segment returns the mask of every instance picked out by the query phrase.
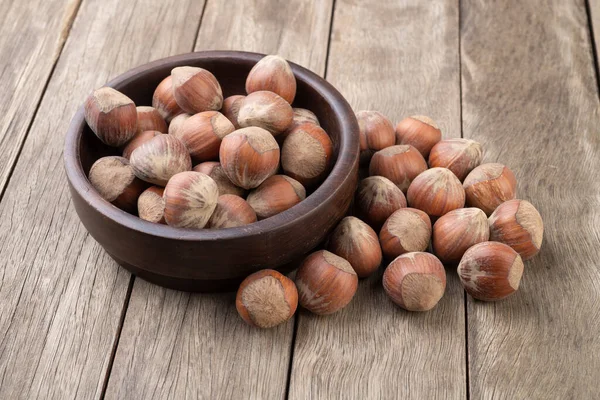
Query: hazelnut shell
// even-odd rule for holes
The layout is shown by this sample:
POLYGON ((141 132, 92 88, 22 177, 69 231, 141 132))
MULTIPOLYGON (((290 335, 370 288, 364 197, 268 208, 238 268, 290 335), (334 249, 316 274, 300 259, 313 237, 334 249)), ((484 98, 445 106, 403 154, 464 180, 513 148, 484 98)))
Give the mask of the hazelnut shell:
POLYGON ((260 127, 268 131, 275 136, 285 131, 291 124, 293 120, 293 111, 289 103, 275 93, 267 91, 257 91, 250 94, 240 101, 240 105, 237 120, 240 127, 249 127, 253 126, 260 127))
POLYGON ((242 198, 238 196, 226 194, 219 196, 216 207, 206 226, 207 228, 218 229, 237 227, 247 225, 257 221, 257 217, 255 212, 249 204, 242 198))
POLYGON ((297 181, 285 175, 275 175, 268 178, 248 195, 247 199, 248 203, 255 211, 259 219, 264 219, 270 217, 286 210, 299 203, 306 198, 306 192, 304 187, 297 181))
POLYGON ((473 140, 458 138, 453 138, 440 141, 432 148, 429 157, 429 167, 440 167, 447 168, 453 172, 461 182, 470 172, 481 163, 483 156, 483 150, 481 144, 473 140))
POLYGON ((85 119, 90 128, 99 139, 104 143, 110 146, 117 147, 121 146, 128 142, 137 132, 137 111, 134 102, 124 94, 110 87, 103 87, 94 91, 87 99, 84 105, 84 111, 85 119))
POLYGON ((292 70, 288 62, 282 57, 275 55, 267 55, 254 66, 248 75, 246 82, 246 90, 248 94, 258 91, 270 91, 276 93, 291 105, 293 101, 296 93, 296 80, 292 70))
POLYGON ((173 136, 167 135, 159 135, 144 143, 133 151, 130 158, 130 162, 133 167, 137 177, 147 182, 160 186, 165 186, 172 176, 183 171, 189 171, 192 165, 190 156, 187 149, 183 143, 173 136))
POLYGON ((427 214, 420 210, 412 208, 401 208, 393 213, 387 220, 380 231, 379 239, 383 252, 387 259, 393 259, 402 254, 413 252, 421 252, 426 250, 430 241, 432 230, 430 218, 427 214))
POLYGON ((205 111, 218 110, 222 107, 223 97, 221 86, 213 74, 207 70, 196 67, 184 66, 175 68, 171 71, 171 75, 173 82, 173 94, 176 101, 180 108, 187 113, 194 114, 205 111))
POLYGON ((158 110, 162 117, 169 123, 174 117, 184 112, 183 111, 176 102, 173 92, 173 84, 171 76, 169 76, 162 80, 155 90, 152 101, 152 107, 158 110))
POLYGON ((177 137, 187 148, 194 162, 199 162, 218 159, 220 145, 223 138, 235 130, 233 125, 222 113, 215 111, 204 111, 196 114, 185 120, 180 128, 174 131, 173 136, 177 137))
POLYGON ((168 131, 167 125, 164 119, 157 109, 153 107, 145 106, 136 106, 137 114, 137 133, 140 133, 144 131, 157 131, 161 133, 167 133, 168 131))
POLYGON ((396 136, 396 144, 409 144, 416 148, 426 160, 428 158, 430 151, 442 138, 442 134, 437 124, 430 117, 420 115, 422 116, 413 116, 405 119, 398 123, 395 130, 396 136))
POLYGON ((487 217, 482 210, 475 208, 461 208, 449 212, 438 219, 433 226, 432 244, 435 255, 444 263, 453 264, 458 263, 468 248, 478 243, 484 242, 489 240, 489 229, 487 217))
POLYGON ((205 227, 216 207, 219 195, 216 183, 208 175, 193 171, 186 171, 174 175, 169 181, 164 190, 165 210, 165 220, 168 225, 177 227, 201 229, 205 227))
POLYGON ((409 145, 395 145, 376 152, 371 159, 369 166, 369 175, 374 176, 384 176, 393 182, 405 195, 411 183, 418 175, 427 170, 427 163, 421 154, 413 147, 409 145))
POLYGON ((382 114, 376 111, 370 111, 364 110, 356 113, 357 120, 359 125, 360 153, 361 164, 368 163, 374 152, 393 146, 396 140, 393 126, 389 119, 382 114))
POLYGON ((368 224, 374 229, 378 231, 392 213, 399 209, 407 206, 407 202, 403 193, 395 184, 385 177, 377 176, 373 176, 364 179, 360 182, 356 193, 354 206, 357 216, 368 224))
POLYGON ((512 171, 507 167, 498 163, 488 163, 476 167, 464 180, 463 185, 466 196, 466 204, 471 207, 476 207, 481 209, 489 216, 501 203, 516 198, 516 179, 512 171))
POLYGON ((407 200, 410 207, 417 208, 425 212, 430 216, 439 217, 455 209, 462 208, 465 203, 465 193, 460 181, 451 171, 445 168, 432 168, 425 171, 416 177, 411 184, 407 193, 407 200))
POLYGON ((156 186, 152 186, 143 192, 138 199, 138 214, 141 219, 155 223, 166 224, 164 217, 165 202, 163 196, 164 192, 164 188, 156 186))

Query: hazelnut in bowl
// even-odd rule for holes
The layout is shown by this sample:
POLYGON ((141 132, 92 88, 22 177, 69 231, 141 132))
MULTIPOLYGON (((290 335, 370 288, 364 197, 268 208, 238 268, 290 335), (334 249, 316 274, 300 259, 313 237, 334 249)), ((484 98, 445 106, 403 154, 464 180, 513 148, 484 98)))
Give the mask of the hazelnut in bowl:
POLYGON ((66 173, 75 209, 86 229, 117 263, 145 280, 173 289, 208 292, 233 290, 248 275, 265 268, 288 272, 309 252, 316 247, 346 214, 356 187, 359 156, 359 128, 351 107, 339 92, 326 81, 305 68, 289 63, 295 80, 293 89, 286 84, 287 75, 272 88, 265 88, 264 70, 255 67, 265 56, 260 54, 230 51, 209 51, 174 56, 140 66, 112 80, 102 94, 97 90, 76 113, 66 137, 64 156, 66 173), (250 157, 256 165, 257 175, 249 177, 246 169, 236 163, 240 157, 250 157), (318 124, 293 123, 293 118, 310 112, 318 119, 318 124), (203 195, 190 200, 179 196, 193 190, 203 191, 203 195), (311 169, 302 158, 323 155, 311 169), (281 110, 275 119, 268 109, 273 102, 281 110), (152 216, 153 222, 138 217, 139 210, 152 216), (121 121, 117 131, 108 129, 113 120, 121 121), (163 154, 176 155, 176 161, 164 162, 163 154), (236 226, 226 223, 231 215, 241 222, 236 226), (233 113, 238 115, 238 121, 227 121, 233 113))

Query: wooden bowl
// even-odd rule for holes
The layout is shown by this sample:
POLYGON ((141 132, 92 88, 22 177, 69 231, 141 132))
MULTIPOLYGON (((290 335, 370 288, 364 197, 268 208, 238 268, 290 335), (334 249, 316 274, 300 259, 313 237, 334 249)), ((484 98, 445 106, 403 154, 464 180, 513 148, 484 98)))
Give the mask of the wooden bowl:
MULTIPOLYGON (((292 270, 301 258, 319 244, 345 214, 349 206, 356 186, 359 150, 358 125, 351 107, 337 90, 323 79, 305 68, 291 63, 297 82, 297 94, 293 106, 307 108, 314 112, 334 143, 334 158, 332 170, 324 182, 302 202, 283 213, 244 227, 215 230, 188 230, 150 223, 117 208, 100 197, 87 178, 90 167, 99 157, 120 154, 119 150, 107 146, 100 142, 86 124, 82 105, 74 117, 67 134, 64 154, 65 168, 75 209, 87 230, 119 264, 145 280, 170 288, 189 291, 232 291, 247 275, 264 268, 271 268, 286 272, 292 270)), ((107 84, 126 94, 138 105, 150 105, 154 90, 161 80, 167 76, 174 67, 186 65, 202 67, 214 73, 221 85, 225 96, 245 93, 245 80, 250 69, 265 55, 245 52, 223 51, 212 51, 185 54, 155 61, 136 68, 116 78, 107 84)))

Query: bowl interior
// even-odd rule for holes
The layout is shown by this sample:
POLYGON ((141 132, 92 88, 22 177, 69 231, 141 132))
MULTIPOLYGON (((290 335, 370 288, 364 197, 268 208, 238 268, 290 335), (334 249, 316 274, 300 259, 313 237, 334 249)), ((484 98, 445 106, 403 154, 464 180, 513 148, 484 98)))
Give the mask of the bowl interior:
MULTIPOLYGON (((225 97, 238 94, 245 95, 245 83, 246 77, 251 69, 262 56, 249 53, 242 53, 245 57, 227 57, 192 59, 181 65, 188 65, 200 67, 208 70, 214 74, 220 83, 225 97)), ((297 80, 297 93, 292 107, 307 108, 316 114, 322 127, 332 139, 334 150, 332 166, 337 162, 340 146, 340 122, 333 111, 332 106, 318 89, 313 86, 314 82, 307 80, 303 74, 296 74, 297 80)), ((170 64, 131 73, 124 79, 120 79, 109 83, 108 86, 113 86, 133 100, 137 106, 151 106, 153 93, 158 85, 170 72, 174 65, 170 64)), ((87 177, 90 168, 97 159, 109 155, 122 155, 120 150, 103 144, 93 133, 88 126, 84 124, 78 149, 83 171, 87 177)), ((309 193, 313 192, 318 188, 310 188, 309 193)), ((298 70, 302 67, 294 66, 294 70, 298 70)))

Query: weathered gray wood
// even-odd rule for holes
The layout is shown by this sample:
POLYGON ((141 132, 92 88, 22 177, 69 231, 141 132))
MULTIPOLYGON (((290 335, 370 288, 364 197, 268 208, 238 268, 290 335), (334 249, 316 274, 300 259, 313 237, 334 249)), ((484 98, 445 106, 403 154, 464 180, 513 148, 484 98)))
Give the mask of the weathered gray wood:
MULTIPOLYGON (((463 292, 455 274, 450 272, 445 296, 435 309, 426 313, 409 313, 393 305, 384 293, 381 283, 381 274, 360 282, 358 293, 346 309, 327 317, 317 317, 303 310, 299 316, 291 378, 290 399, 352 398, 357 399, 377 398, 394 399, 466 398, 464 306, 463 292)), ((428 2, 417 0, 360 1, 338 0, 336 6, 327 78, 343 93, 356 110, 367 109, 379 110, 396 122, 405 116, 420 114, 430 115, 440 124, 446 137, 460 136, 460 111, 458 41, 458 1, 428 2)))
MULTIPOLYGON (((599 50, 598 46, 600 46, 600 0, 586 0, 589 6, 588 10, 589 14, 589 21, 591 24, 590 28, 593 39, 593 43, 595 46, 595 54, 597 55, 599 50)), ((600 75, 600 70, 597 70, 597 76, 600 75)), ((596 68, 599 68, 598 64, 596 62, 596 68)))
POLYGON ((513 297, 498 303, 485 303, 468 300, 468 336, 471 398, 558 399, 597 399, 600 379, 600 313, 600 254, 598 246, 600 235, 600 184, 598 180, 600 165, 599 105, 584 1, 545 0, 490 2, 467 0, 462 2, 462 67, 464 136, 481 141, 487 151, 486 160, 503 162, 512 168, 518 180, 518 197, 530 200, 539 210, 545 221, 545 236, 540 256, 527 263, 520 290, 513 297))
POLYGON ((12 167, 16 161, 18 153, 43 92, 45 85, 62 49, 78 9, 81 0, 38 0, 21 2, 12 0, 0 0, 0 7, 2 11, 0 27, 0 54, 2 58, 0 70, 0 91, 2 98, 0 105, 0 146, 2 157, 0 157, 0 193, 5 186, 12 167))
MULTIPOLYGON (((114 0, 85 0, 82 5, 43 99, 0 206, 0 348, 0 399, 32 398, 96 398, 101 393, 118 330, 131 275, 118 267, 86 232, 70 204, 62 160, 63 138, 73 114, 90 91, 121 72, 152 59, 189 50, 192 45, 202 9, 202 2, 156 2, 149 0, 130 2, 114 0)), ((45 12, 49 15, 54 9, 49 5, 45 12)), ((44 25, 41 14, 36 22, 44 25)), ((13 2, 13 6, 20 6, 23 2, 13 2)))
MULTIPOLYGON (((176 398, 239 399, 245 398, 272 399, 285 397, 291 348, 293 320, 272 330, 261 330, 247 326, 236 313, 233 293, 218 295, 188 294, 164 289, 136 279, 107 390, 107 398, 150 399, 176 398)), ((249 0, 235 3, 208 1, 195 50, 218 49, 232 49, 279 54, 319 73, 324 71, 332 1, 293 0, 274 3, 249 0)))

